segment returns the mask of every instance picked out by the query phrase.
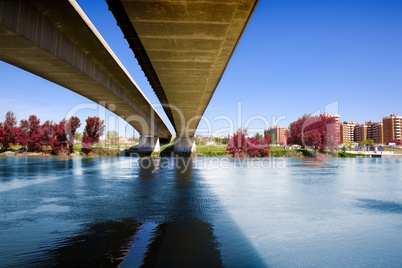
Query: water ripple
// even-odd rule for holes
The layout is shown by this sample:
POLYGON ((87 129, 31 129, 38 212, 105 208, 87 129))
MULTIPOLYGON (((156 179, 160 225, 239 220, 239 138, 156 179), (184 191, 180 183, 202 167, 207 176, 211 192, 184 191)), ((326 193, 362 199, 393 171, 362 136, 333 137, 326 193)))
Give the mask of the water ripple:
POLYGON ((402 203, 387 201, 372 199, 358 199, 359 202, 358 207, 364 208, 377 211, 379 212, 386 213, 402 214, 402 203))

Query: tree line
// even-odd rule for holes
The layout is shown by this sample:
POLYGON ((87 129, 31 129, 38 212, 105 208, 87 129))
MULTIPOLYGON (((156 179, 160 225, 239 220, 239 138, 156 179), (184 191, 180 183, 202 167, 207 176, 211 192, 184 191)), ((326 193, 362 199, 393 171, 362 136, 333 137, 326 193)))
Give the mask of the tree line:
MULTIPOLYGON (((335 118, 322 115, 314 116, 305 115, 290 124, 289 129, 285 133, 288 145, 300 145, 302 148, 309 147, 315 151, 319 151, 321 153, 325 153, 326 150, 334 151, 340 143, 339 136, 339 128, 335 118)), ((263 137, 257 132, 254 137, 250 138, 247 135, 247 130, 243 130, 239 129, 228 142, 227 152, 229 152, 236 156, 248 155, 252 157, 257 157, 269 155, 270 145, 272 141, 271 135, 269 133, 263 137)))
MULTIPOLYGON (((28 120, 21 120, 19 126, 17 126, 17 120, 13 112, 7 111, 4 123, 0 121, 0 142, 1 150, 6 150, 10 148, 10 145, 20 145, 24 151, 41 151, 45 147, 46 149, 50 147, 52 154, 66 153, 71 154, 74 150, 74 141, 77 133, 77 129, 82 125, 79 117, 73 116, 68 119, 64 119, 58 123, 49 120, 42 124, 37 116, 33 115, 29 116, 28 120)), ((97 117, 88 117, 84 131, 82 135, 82 151, 87 154, 91 151, 94 144, 99 142, 99 138, 103 135, 105 127, 104 121, 97 117)))
POLYGON ((293 145, 294 144, 299 145, 303 148, 307 146, 311 147, 312 149, 321 153, 325 153, 325 149, 329 149, 330 151, 334 151, 340 143, 339 136, 339 127, 336 123, 336 119, 333 117, 329 117, 322 115, 316 116, 312 116, 304 115, 296 121, 291 123, 289 127, 287 140, 289 145, 293 145))
POLYGON ((234 137, 228 140, 228 145, 226 151, 232 154, 236 157, 244 157, 247 155, 253 157, 261 157, 269 155, 270 146, 271 142, 271 136, 267 135, 262 137, 257 133, 254 137, 250 138, 247 134, 247 130, 243 130, 239 129, 233 136, 234 137))

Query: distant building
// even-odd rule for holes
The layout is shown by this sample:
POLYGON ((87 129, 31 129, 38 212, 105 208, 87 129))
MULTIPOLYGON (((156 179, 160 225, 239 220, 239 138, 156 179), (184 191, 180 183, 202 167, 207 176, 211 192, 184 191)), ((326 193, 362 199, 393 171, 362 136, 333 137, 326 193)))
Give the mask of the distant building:
POLYGON ((355 128, 357 124, 352 122, 344 122, 340 124, 340 139, 342 143, 354 142, 355 140, 355 128))
POLYGON ((331 117, 335 118, 336 121, 339 125, 340 123, 340 115, 338 114, 322 113, 324 114, 319 114, 326 117, 331 117))
POLYGON ((286 127, 280 126, 273 126, 275 127, 271 127, 264 131, 264 136, 268 135, 266 134, 271 134, 272 142, 272 144, 276 144, 285 145, 287 144, 286 129, 286 127))
POLYGON ((384 142, 383 133, 383 123, 379 122, 378 122, 368 121, 370 122, 366 122, 367 128, 367 139, 371 139, 377 144, 381 144, 384 142))
POLYGON ((366 140, 367 140, 367 125, 365 124, 356 124, 354 134, 354 141, 356 142, 360 142, 366 140))
POLYGON ((401 131, 402 117, 397 114, 392 114, 388 117, 383 117, 382 122, 383 120, 383 142, 387 142, 395 140, 401 140, 401 131))

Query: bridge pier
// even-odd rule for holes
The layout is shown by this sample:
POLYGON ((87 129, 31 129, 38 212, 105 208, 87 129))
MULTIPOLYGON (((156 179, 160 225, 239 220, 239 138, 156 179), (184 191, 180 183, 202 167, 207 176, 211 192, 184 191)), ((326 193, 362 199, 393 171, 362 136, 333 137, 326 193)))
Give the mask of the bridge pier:
POLYGON ((195 140, 194 137, 176 137, 174 144, 174 152, 179 155, 192 155, 190 154, 196 152, 195 140))
POLYGON ((138 150, 141 153, 147 153, 151 154, 153 152, 160 152, 160 145, 159 138, 155 136, 141 136, 139 141, 138 150))

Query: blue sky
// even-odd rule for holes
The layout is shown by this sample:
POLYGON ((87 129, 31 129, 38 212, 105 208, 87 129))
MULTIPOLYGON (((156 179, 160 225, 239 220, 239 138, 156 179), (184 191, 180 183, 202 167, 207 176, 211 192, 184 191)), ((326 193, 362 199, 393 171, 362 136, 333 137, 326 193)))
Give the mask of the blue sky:
MULTIPOLYGON (((267 123, 285 126, 304 114, 323 110, 330 105, 329 111, 340 113, 342 121, 364 122, 371 120, 379 121, 391 113, 402 113, 402 1, 381 0, 369 1, 345 0, 331 1, 261 0, 259 5, 225 73, 205 114, 212 127, 208 132, 216 132, 229 126, 225 120, 214 120, 218 116, 230 117, 234 123, 234 128, 247 126, 251 132, 263 130, 267 123)), ((100 111, 89 109, 95 105, 88 100, 68 90, 4 63, 0 61, 0 120, 3 121, 6 112, 11 109, 19 120, 27 118, 31 114, 36 114, 42 121, 49 120, 60 121, 74 107, 80 105, 89 108, 76 113, 84 121, 88 115, 97 115, 100 111)), ((107 41, 152 103, 158 104, 158 100, 143 74, 105 2, 92 0, 79 0, 81 6, 107 41)), ((132 136, 132 130, 129 126, 126 133, 125 124, 101 109, 100 114, 104 115, 109 129, 119 129, 120 135, 132 136)), ((206 134, 206 122, 201 122, 198 134, 206 134)), ((167 123, 168 120, 163 111, 158 109, 167 123)))

